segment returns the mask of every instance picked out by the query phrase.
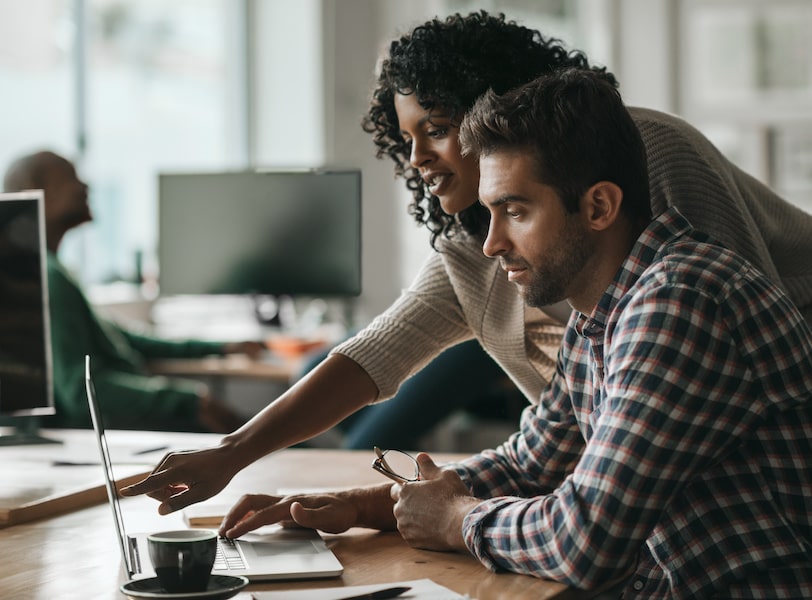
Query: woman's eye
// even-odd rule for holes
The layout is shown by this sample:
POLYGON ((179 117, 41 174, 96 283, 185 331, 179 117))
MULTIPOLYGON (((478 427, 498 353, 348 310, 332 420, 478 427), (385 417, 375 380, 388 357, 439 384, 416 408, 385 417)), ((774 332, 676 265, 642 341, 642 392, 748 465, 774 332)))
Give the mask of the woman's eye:
POLYGON ((437 128, 428 132, 428 135, 433 138, 438 138, 446 136, 448 132, 448 128, 437 128))

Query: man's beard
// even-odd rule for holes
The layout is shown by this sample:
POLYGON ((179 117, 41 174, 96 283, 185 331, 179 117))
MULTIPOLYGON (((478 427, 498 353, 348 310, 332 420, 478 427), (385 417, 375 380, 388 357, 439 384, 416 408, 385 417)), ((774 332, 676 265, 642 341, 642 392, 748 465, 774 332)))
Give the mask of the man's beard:
POLYGON ((526 303, 530 306, 539 308, 559 302, 568 298, 573 279, 582 272, 594 253, 594 244, 587 234, 581 227, 574 214, 566 220, 566 225, 552 245, 553 252, 540 264, 529 268, 532 276, 529 286, 519 288, 526 303))

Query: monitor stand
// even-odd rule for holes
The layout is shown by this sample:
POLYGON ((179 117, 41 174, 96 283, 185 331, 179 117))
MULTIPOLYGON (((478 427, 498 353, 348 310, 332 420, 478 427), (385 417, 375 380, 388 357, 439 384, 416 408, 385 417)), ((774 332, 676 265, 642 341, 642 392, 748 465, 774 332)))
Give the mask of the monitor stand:
POLYGON ((23 417, 14 419, 13 430, 11 433, 0 433, 0 446, 26 445, 43 444, 59 444, 63 441, 50 438, 40 435, 39 424, 37 417, 23 417))

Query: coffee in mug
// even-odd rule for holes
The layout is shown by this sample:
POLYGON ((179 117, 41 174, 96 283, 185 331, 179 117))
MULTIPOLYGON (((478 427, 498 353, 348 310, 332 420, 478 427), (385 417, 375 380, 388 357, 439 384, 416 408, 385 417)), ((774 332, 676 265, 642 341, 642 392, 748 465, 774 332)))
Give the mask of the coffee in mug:
POLYGON ((160 583, 169 594, 206 591, 215 558, 217 543, 217 535, 216 531, 197 529, 167 531, 149 534, 147 538, 149 555, 160 583))

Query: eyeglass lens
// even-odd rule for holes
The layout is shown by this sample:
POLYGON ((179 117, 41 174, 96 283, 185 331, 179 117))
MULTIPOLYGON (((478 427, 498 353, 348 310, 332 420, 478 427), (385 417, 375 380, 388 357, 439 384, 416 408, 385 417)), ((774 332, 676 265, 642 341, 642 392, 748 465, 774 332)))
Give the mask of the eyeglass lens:
POLYGON ((419 478, 419 469, 416 461, 410 454, 397 450, 387 450, 380 453, 382 467, 408 481, 417 481, 419 478))

